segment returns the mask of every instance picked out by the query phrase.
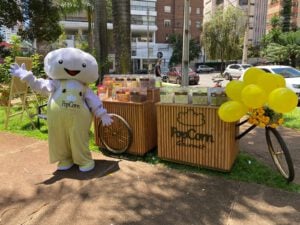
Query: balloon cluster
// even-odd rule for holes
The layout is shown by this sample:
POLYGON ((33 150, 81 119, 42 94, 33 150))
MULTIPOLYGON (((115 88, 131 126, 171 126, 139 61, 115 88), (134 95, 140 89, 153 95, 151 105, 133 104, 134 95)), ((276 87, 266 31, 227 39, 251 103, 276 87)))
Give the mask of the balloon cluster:
POLYGON ((280 75, 267 73, 260 69, 252 67, 245 71, 243 81, 237 80, 233 80, 227 84, 225 91, 230 100, 222 104, 219 109, 218 112, 220 119, 226 122, 234 122, 240 120, 243 116, 261 108, 268 109, 278 114, 286 113, 291 111, 298 105, 298 96, 291 90, 286 87, 285 79, 280 75))

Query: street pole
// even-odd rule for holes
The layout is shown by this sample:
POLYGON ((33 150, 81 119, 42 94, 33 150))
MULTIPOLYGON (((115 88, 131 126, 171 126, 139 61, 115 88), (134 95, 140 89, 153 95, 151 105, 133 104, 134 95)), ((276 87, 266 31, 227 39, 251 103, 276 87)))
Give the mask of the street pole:
POLYGON ((189 0, 185 0, 184 7, 184 17, 183 36, 183 40, 182 67, 182 81, 181 85, 184 86, 188 86, 189 84, 189 79, 188 75, 189 67, 189 37, 190 33, 189 28, 189 14, 190 2, 189 0))
POLYGON ((248 44, 249 28, 249 17, 250 5, 250 1, 252 0, 248 0, 248 2, 246 12, 246 23, 244 39, 243 46, 242 65, 243 64, 247 64, 248 62, 248 44))
POLYGON ((148 75, 150 72, 150 64, 149 60, 150 56, 149 49, 149 9, 147 4, 147 59, 148 71, 148 75))

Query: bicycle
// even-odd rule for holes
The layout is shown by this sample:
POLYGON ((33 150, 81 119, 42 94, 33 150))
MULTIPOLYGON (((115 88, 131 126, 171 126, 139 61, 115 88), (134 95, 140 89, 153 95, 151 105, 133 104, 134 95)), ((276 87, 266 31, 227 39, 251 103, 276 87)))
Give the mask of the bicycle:
POLYGON ((222 87, 222 82, 225 80, 222 78, 212 78, 212 81, 215 83, 213 87, 222 87))
MULTIPOLYGON (((279 132, 274 128, 267 126, 265 128, 265 133, 266 141, 268 146, 268 150, 279 173, 289 182, 293 181, 295 174, 294 169, 293 162, 286 144, 279 132)), ((256 127, 256 125, 252 125, 243 132, 236 136, 236 140, 241 138, 256 127)), ((248 119, 243 120, 235 126, 240 126, 248 122, 248 119)))
POLYGON ((132 130, 130 126, 126 120, 122 117, 119 115, 110 113, 109 115, 110 115, 113 120, 112 124, 109 126, 103 126, 101 120, 99 121, 98 128, 98 132, 99 138, 103 144, 105 148, 111 152, 116 154, 120 154, 124 152, 129 149, 132 143, 132 130))

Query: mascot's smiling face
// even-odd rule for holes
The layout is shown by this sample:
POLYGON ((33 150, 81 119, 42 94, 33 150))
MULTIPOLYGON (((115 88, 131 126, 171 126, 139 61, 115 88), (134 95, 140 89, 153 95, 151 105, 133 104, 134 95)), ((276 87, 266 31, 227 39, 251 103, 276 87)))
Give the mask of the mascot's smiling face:
POLYGON ((86 84, 94 82, 98 79, 98 67, 96 59, 91 55, 79 49, 75 48, 61 48, 48 53, 44 60, 44 67, 45 71, 50 78, 54 79, 74 79, 86 84))

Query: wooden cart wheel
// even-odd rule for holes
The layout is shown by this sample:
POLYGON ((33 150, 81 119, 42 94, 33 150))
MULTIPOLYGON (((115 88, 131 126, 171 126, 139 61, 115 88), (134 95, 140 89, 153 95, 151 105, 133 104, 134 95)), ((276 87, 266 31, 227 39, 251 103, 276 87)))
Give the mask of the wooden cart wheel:
POLYGON ((103 126, 101 121, 99 122, 98 129, 98 134, 101 141, 107 150, 108 150, 114 153, 119 154, 124 152, 129 149, 130 146, 132 142, 132 130, 130 126, 124 118, 116 114, 109 114, 113 120, 112 124, 109 126, 103 126))

